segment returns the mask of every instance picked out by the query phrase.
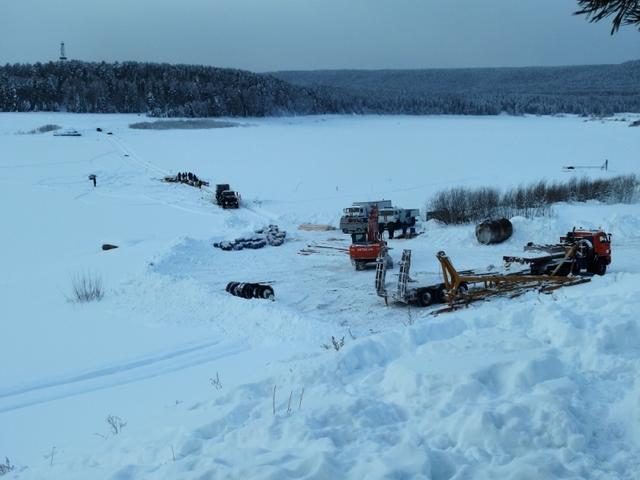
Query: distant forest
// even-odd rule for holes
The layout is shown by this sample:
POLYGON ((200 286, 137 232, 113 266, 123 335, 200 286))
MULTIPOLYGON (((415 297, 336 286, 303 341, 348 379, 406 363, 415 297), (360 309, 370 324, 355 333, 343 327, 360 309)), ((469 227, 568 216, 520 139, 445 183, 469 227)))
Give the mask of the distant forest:
POLYGON ((76 61, 5 65, 0 68, 0 111, 54 111, 84 113, 145 113, 157 117, 211 117, 230 116, 235 117, 325 113, 333 110, 317 95, 317 90, 294 86, 270 76, 260 75, 244 71, 201 66, 175 65, 132 62, 120 63, 92 63, 76 61))
POLYGON ((311 88, 322 87, 331 98, 348 98, 354 112, 422 114, 457 114, 492 115, 507 113, 515 115, 526 114, 551 114, 566 113, 584 115, 607 115, 624 112, 640 112, 640 61, 632 61, 617 65, 553 67, 497 68, 407 70, 355 70, 274 72, 270 74, 295 85, 311 88))
POLYGON ((452 114, 473 115, 569 113, 583 115, 608 115, 620 112, 640 112, 640 60, 618 65, 481 69, 443 69, 421 70, 276 72, 265 74, 213 67, 132 62, 118 63, 67 61, 0 66, 0 111, 51 111, 89 113, 145 113, 155 117, 234 117, 339 113, 358 114, 452 114))

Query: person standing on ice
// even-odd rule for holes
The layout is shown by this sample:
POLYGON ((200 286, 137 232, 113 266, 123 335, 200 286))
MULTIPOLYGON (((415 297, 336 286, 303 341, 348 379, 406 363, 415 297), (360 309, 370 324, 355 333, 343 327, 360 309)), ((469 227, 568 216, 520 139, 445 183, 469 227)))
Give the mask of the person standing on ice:
POLYGON ((93 183, 94 188, 96 187, 97 181, 97 176, 95 174, 91 174, 90 176, 89 174, 89 181, 90 179, 93 183))

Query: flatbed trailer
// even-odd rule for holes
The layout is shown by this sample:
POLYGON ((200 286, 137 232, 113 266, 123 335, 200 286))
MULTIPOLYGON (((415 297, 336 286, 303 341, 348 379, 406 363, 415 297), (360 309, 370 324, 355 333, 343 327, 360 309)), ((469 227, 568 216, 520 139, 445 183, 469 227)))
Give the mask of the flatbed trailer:
MULTIPOLYGON (((437 303, 448 305, 432 313, 440 313, 455 310, 476 301, 486 300, 496 296, 516 297, 528 291, 549 292, 562 287, 586 283, 590 281, 590 276, 567 276, 558 274, 559 266, 551 274, 533 275, 529 269, 505 274, 497 273, 477 273, 472 270, 460 271, 456 270, 446 253, 441 251, 435 256, 440 264, 443 282, 416 287, 410 286, 411 250, 404 250, 400 264, 398 281, 394 291, 388 292, 386 285, 386 267, 383 261, 377 261, 375 284, 377 294, 385 299, 387 306, 390 301, 406 304, 416 304, 424 307, 437 303)), ((565 255, 564 259, 568 259, 575 254, 575 249, 571 249, 565 255)))

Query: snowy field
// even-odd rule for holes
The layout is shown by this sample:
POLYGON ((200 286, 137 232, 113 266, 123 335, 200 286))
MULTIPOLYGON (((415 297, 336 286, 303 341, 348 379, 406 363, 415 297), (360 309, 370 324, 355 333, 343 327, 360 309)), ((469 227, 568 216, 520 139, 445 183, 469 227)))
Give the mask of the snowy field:
POLYGON ((563 165, 598 165, 609 158, 610 171, 584 170, 590 177, 639 173, 640 129, 626 126, 635 116, 594 122, 575 117, 315 117, 236 120, 238 127, 202 130, 131 130, 128 125, 146 118, 134 115, 4 114, 0 114, 0 196, 3 219, 0 287, 3 339, 0 353, 0 462, 7 456, 14 468, 5 479, 435 479, 638 479, 640 473, 640 205, 558 204, 551 219, 514 218, 514 236, 505 244, 487 247, 476 243, 472 226, 447 227, 423 221, 416 239, 389 241, 396 262, 403 248, 413 249, 413 277, 424 283, 438 280, 435 252, 445 250, 459 269, 499 266, 504 254, 520 254, 526 241, 550 243, 573 227, 601 227, 613 234, 613 262, 606 276, 547 295, 530 293, 516 300, 499 299, 435 317, 426 309, 386 306, 374 292, 374 271, 354 271, 346 255, 329 249, 304 257, 297 252, 311 244, 346 246, 349 238, 339 232, 298 231, 300 223, 338 224, 342 208, 354 201, 390 199, 400 207, 425 209, 425 202, 435 191, 457 185, 509 187, 542 179, 570 179, 563 165), (225 212, 211 203, 211 192, 158 180, 188 170, 213 183, 229 183, 242 194, 243 209, 225 212), (213 242, 245 236, 272 222, 289 232, 284 246, 228 253, 212 247, 213 242), (224 289, 229 281, 272 281, 276 302, 232 298, 224 289), (82 304, 70 302, 72 280, 84 274, 102 279, 106 292, 101 302, 82 304), (17 134, 51 123, 81 131, 82 137, 59 137, 52 134, 17 134), (105 420, 110 414, 127 423, 116 435, 105 420), (333 337, 345 339, 339 352, 321 348, 333 337), (118 244, 118 250, 101 251, 102 243, 118 244), (97 188, 86 178, 97 174, 97 188))

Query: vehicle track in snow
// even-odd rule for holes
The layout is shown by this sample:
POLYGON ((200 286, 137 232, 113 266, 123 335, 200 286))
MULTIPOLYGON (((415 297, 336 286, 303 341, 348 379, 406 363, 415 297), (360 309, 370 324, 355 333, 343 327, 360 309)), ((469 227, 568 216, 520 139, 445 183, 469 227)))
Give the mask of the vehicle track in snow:
MULTIPOLYGON (((114 148, 120 151, 123 158, 131 164, 140 167, 146 171, 152 171, 163 176, 168 176, 173 174, 169 171, 164 169, 144 159, 127 145, 122 138, 112 135, 108 139, 114 148)), ((245 201, 241 206, 240 211, 246 211, 258 218, 261 222, 274 223, 276 220, 276 215, 248 206, 245 201)), ((210 213, 178 205, 172 202, 155 198, 145 194, 144 196, 150 200, 174 208, 202 215, 210 215, 210 213)), ((215 190, 209 187, 203 186, 199 189, 212 195, 215 196, 215 190)), ((239 212, 233 211, 234 215, 239 212)))
POLYGON ((187 346, 126 361, 98 367, 90 370, 82 371, 0 389, 0 414, 51 401, 100 390, 107 389, 168 374, 207 363, 246 351, 249 347, 243 342, 224 343, 216 341, 197 345, 187 346))

